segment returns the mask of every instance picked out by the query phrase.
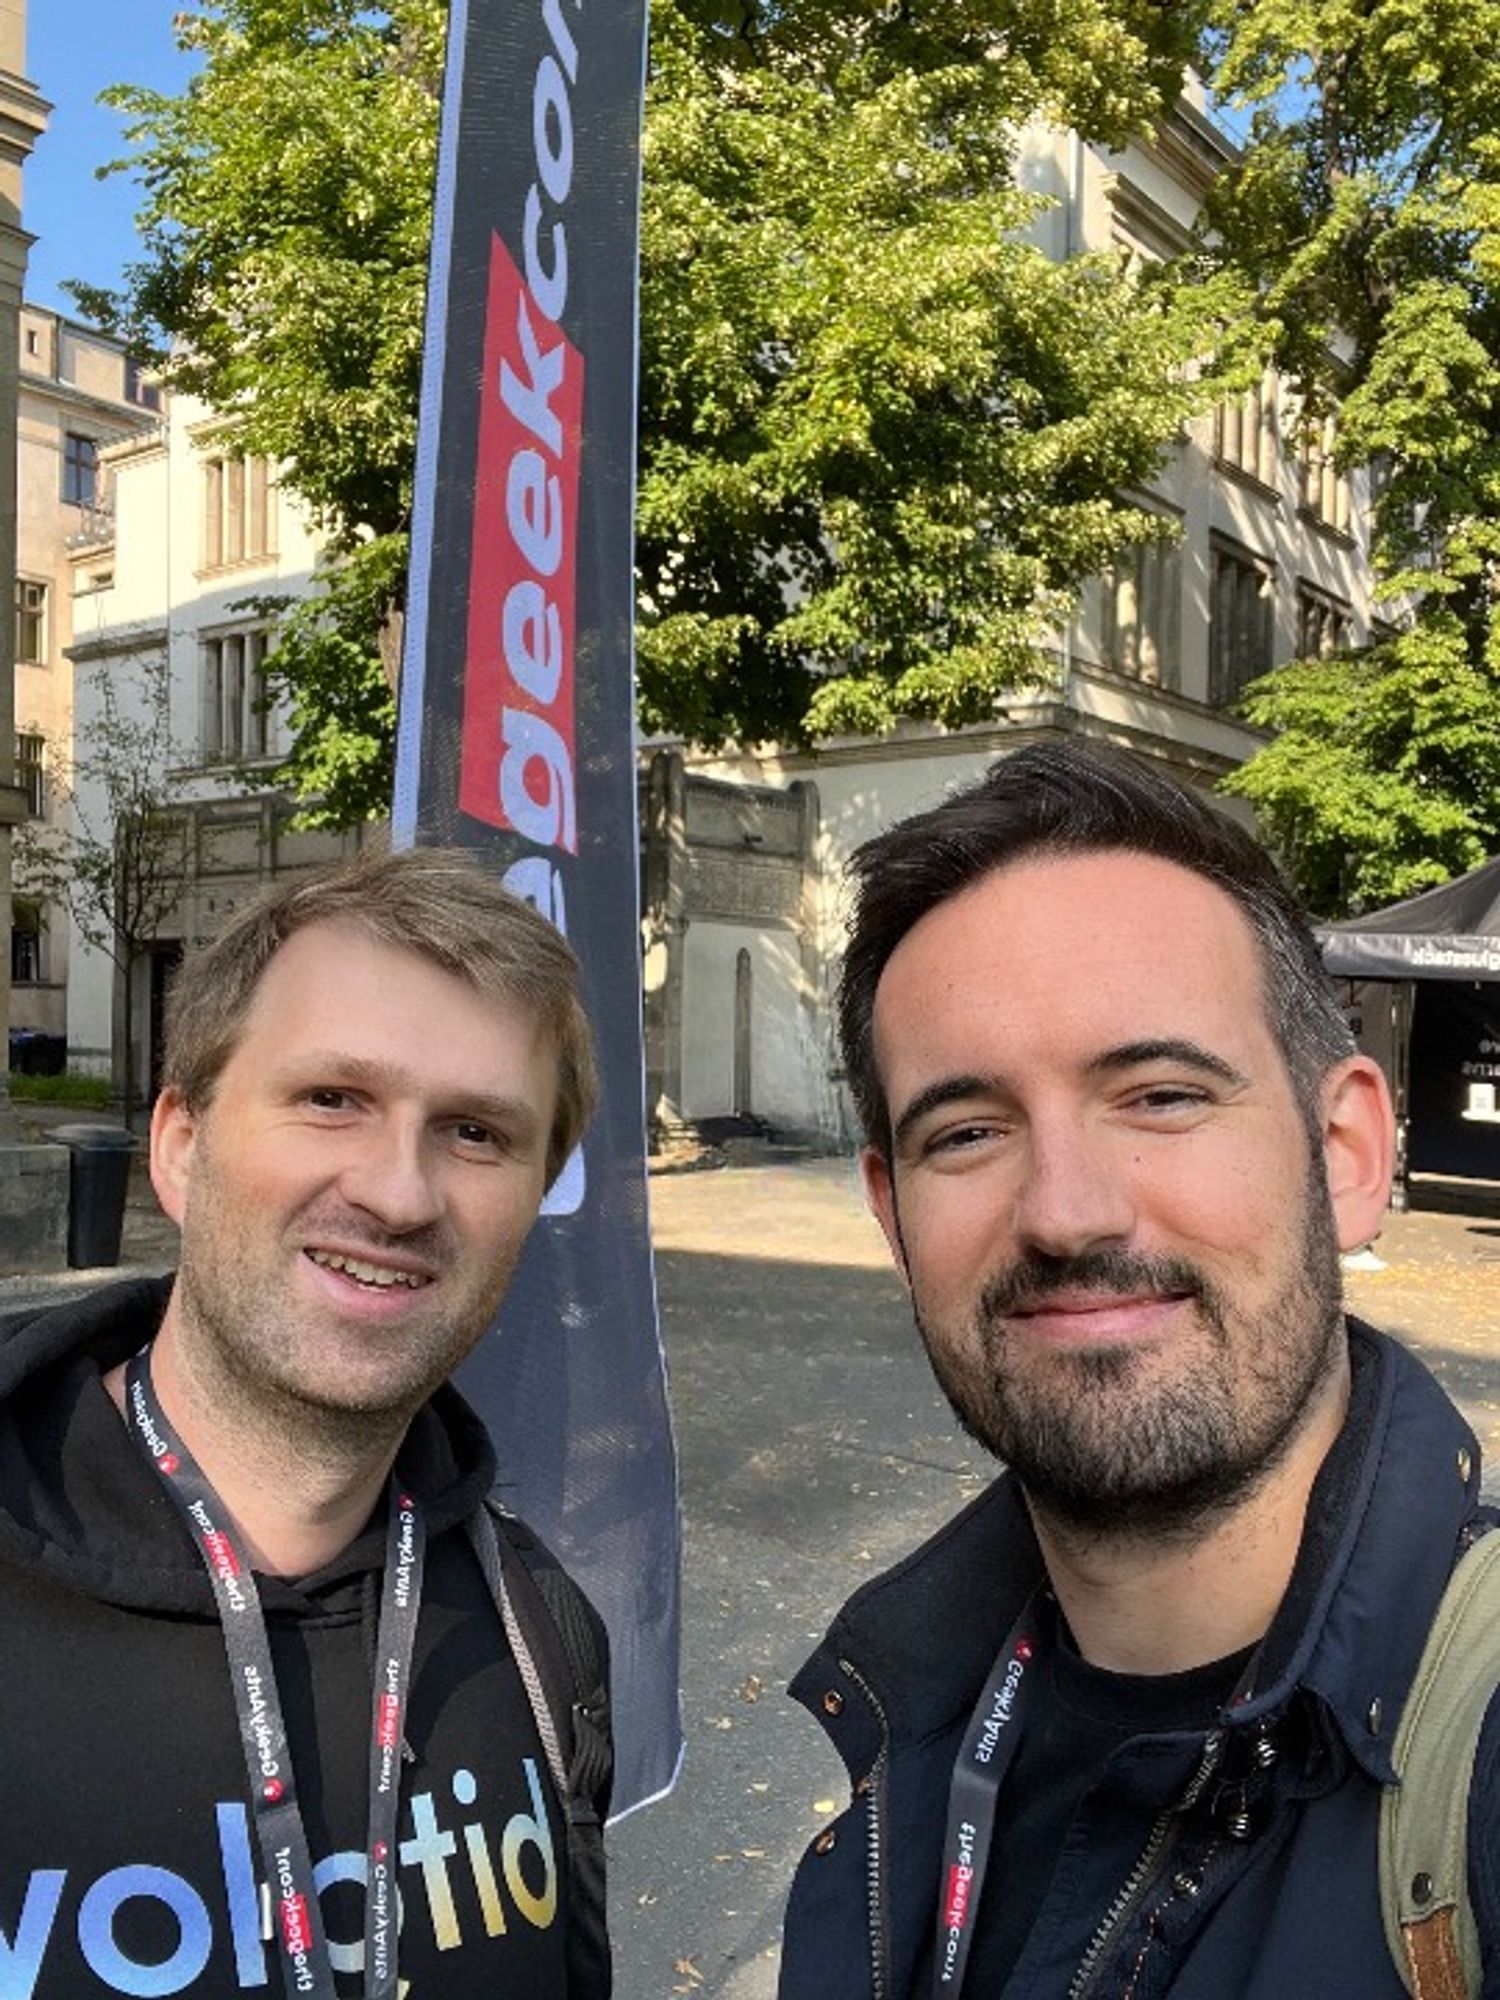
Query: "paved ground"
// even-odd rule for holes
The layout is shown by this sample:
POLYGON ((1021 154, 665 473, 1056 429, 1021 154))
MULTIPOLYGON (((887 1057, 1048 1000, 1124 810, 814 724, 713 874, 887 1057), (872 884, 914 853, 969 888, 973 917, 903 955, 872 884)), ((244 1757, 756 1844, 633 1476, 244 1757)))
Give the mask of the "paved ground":
MULTIPOLYGON (((681 1448, 686 1557, 684 1703, 689 1755, 677 1793, 615 1829, 612 1886, 620 2000, 772 2000, 781 1900, 801 1846, 843 1802, 842 1774, 813 1722, 785 1700, 784 1684, 850 1589, 928 1534, 990 1476, 984 1457, 956 1430, 923 1362, 902 1295, 844 1162, 751 1165, 654 1178, 651 1195, 663 1320, 681 1448)), ((1449 1214, 1391 1215, 1377 1249, 1387 1268, 1347 1276, 1352 1307, 1411 1339, 1460 1402, 1500 1471, 1500 1220, 1449 1214)), ((126 1258, 134 1268, 167 1268, 173 1240, 137 1174, 127 1221, 126 1258)), ((107 1274, 69 1274, 50 1280, 0 1280, 0 1304, 60 1295, 107 1274)))

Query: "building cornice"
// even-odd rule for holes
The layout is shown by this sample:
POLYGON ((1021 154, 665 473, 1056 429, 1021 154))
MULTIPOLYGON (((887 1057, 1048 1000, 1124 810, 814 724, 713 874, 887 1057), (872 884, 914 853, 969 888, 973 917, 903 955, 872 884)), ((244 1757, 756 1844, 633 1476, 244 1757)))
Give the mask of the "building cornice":
POLYGON ((166 648, 171 630, 166 622, 107 628, 95 634, 75 639, 72 644, 62 649, 65 657, 79 665, 141 653, 149 649, 166 648))
POLYGON ((46 130, 50 113, 55 107, 41 96, 35 85, 11 71, 0 68, 0 161, 23 166, 33 150, 37 140, 46 130))
POLYGON ((23 366, 18 376, 18 390, 24 406, 25 399, 34 398, 65 407, 127 428, 121 435, 133 435, 137 429, 152 427, 160 422, 159 413, 146 411, 137 405, 88 390, 51 375, 30 371, 23 366))

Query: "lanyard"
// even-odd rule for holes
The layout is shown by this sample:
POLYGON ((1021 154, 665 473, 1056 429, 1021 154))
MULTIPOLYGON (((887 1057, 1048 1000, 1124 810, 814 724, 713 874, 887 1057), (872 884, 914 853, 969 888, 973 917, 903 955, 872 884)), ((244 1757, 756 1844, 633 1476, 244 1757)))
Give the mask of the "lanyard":
MULTIPOLYGON (((957 2000, 962 1989, 992 1843, 999 1792, 1019 1749, 1022 1726, 1038 1669, 1054 1642, 1054 1622, 1041 1611, 1047 1592, 1040 1588, 1030 1599, 1007 1636, 972 1713, 954 1766, 944 1840, 933 1986, 934 2000, 957 2000)), ((1259 1647, 1252 1649, 1226 1706, 1235 1707, 1249 1699, 1260 1656, 1259 1647)))
POLYGON ((933 1989, 935 2000, 956 2000, 962 1988, 991 1847, 999 1792, 1015 1758, 1040 1659, 1044 1622, 1040 1615, 1043 1593, 1033 1595, 1009 1632, 972 1713, 954 1766, 944 1840, 933 1989))
MULTIPOLYGON (((335 1986, 262 1609, 252 1570, 216 1493, 166 1418, 152 1387, 148 1348, 130 1360, 126 1377, 126 1411, 130 1428, 180 1510, 209 1575, 221 1622, 249 1780, 251 1808, 276 1919, 275 1929, 287 1994, 336 2000, 335 1986)), ((425 1524, 417 1502, 393 1478, 377 1645, 370 1750, 363 2000, 394 2000, 397 1991, 395 1882, 400 1756, 422 1586, 425 1524)))

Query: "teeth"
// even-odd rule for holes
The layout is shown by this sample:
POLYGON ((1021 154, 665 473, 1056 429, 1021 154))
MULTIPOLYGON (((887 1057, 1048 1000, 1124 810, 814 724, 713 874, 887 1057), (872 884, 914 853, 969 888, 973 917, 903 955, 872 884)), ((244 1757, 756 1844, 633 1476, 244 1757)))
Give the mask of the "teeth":
POLYGON ((362 1283, 380 1288, 403 1286, 413 1289, 419 1289, 426 1281, 417 1275, 333 1253, 311 1248, 307 1253, 313 1261, 325 1267, 340 1271, 362 1283))

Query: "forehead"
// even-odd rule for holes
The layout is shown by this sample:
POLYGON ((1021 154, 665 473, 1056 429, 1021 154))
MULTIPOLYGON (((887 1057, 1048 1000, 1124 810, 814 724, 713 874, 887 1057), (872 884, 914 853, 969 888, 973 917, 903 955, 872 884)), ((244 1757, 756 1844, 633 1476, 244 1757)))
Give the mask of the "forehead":
POLYGON ((460 1056, 454 1042, 462 1041, 465 1061, 488 1045, 504 1053, 550 1040, 534 1011, 523 1000, 480 988, 415 951, 389 945, 352 920, 325 920, 302 927, 278 947, 257 983, 229 1061, 247 1049, 292 1054, 300 1046, 400 1055, 409 1062, 435 1065, 460 1056))
POLYGON ((1143 1035, 1212 1034, 1239 1042, 1267 1033, 1264 983, 1256 937, 1240 908, 1216 884, 1174 863, 1127 850, 1026 858, 992 871, 924 915, 895 948, 882 973, 875 1001, 876 1052, 884 1073, 916 1049, 961 1042, 968 1036, 1077 1038, 1086 1052, 1143 1035))

